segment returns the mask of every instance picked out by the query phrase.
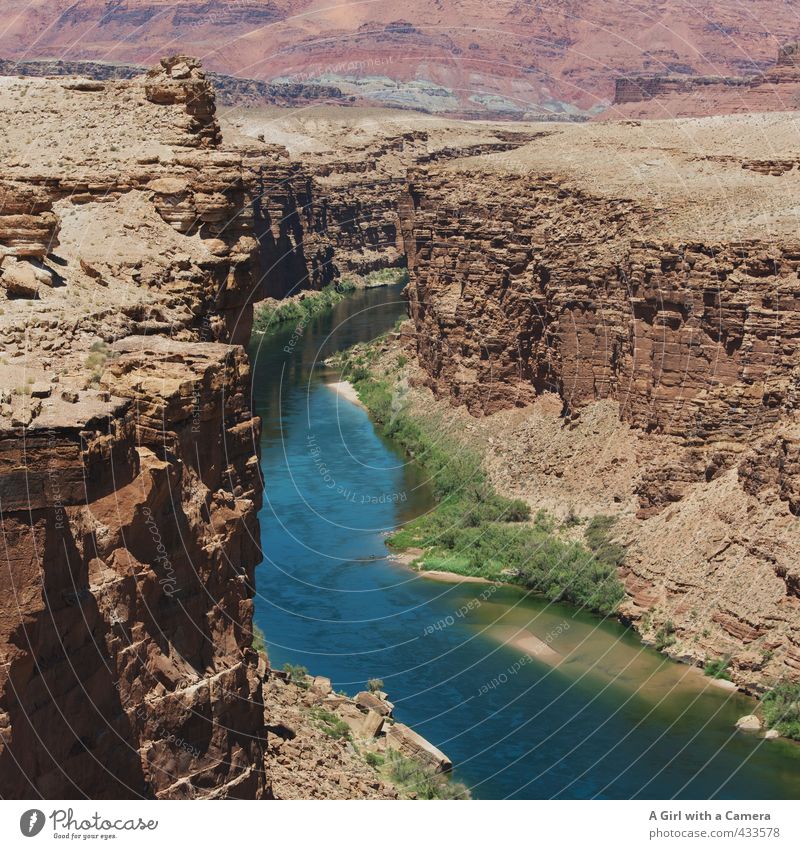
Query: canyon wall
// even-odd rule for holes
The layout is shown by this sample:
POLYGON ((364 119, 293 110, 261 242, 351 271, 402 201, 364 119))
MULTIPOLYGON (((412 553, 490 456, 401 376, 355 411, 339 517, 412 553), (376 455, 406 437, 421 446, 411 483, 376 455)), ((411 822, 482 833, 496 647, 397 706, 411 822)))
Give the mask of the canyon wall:
POLYGON ((0 792, 4 798, 173 798, 262 797, 270 793, 264 762, 263 665, 251 647, 253 579, 260 552, 257 516, 262 486, 258 458, 259 422, 250 411, 250 371, 243 343, 249 339, 253 297, 258 295, 258 255, 247 175, 240 153, 222 147, 213 91, 196 62, 177 58, 132 81, 8 79, 0 92, 4 126, 0 183, 0 333, 3 342, 0 432, 0 498, 6 553, 0 575, 4 603, 0 617, 0 792))
POLYGON ((628 75, 616 80, 613 104, 598 116, 602 119, 615 118, 643 119, 688 117, 706 115, 795 110, 800 102, 800 67, 797 60, 798 42, 790 42, 781 46, 774 65, 758 73, 747 76, 706 76, 679 74, 628 75))
POLYGON ((505 482, 519 495, 549 491, 559 511, 615 512, 630 548, 624 578, 630 596, 622 611, 648 635, 667 626, 675 632, 673 653, 699 659, 730 655, 738 682, 754 688, 783 674, 797 676, 800 641, 800 596, 794 551, 798 543, 797 462, 798 443, 797 340, 800 329, 800 247, 791 220, 791 198, 798 185, 794 171, 755 167, 767 136, 778 151, 791 151, 791 121, 779 119, 662 124, 657 133, 624 125, 557 130, 510 154, 460 160, 448 165, 411 171, 401 217, 411 276, 409 295, 416 350, 424 382, 437 396, 483 417, 518 408, 534 414, 540 400, 556 398, 564 432, 506 474, 505 482), (623 440, 636 457, 611 504, 589 481, 608 442, 623 440), (570 456, 570 435, 611 403, 619 424, 596 425, 593 451, 582 435, 570 456))
POLYGON ((537 131, 521 127, 511 129, 496 123, 467 124, 367 109, 287 111, 243 109, 230 112, 223 121, 226 137, 242 152, 254 194, 255 231, 259 239, 265 295, 278 298, 305 289, 319 289, 338 280, 405 264, 404 247, 399 224, 398 206, 405 193, 407 168, 477 154, 513 150, 537 135, 537 131))
POLYGON ((334 86, 346 95, 367 99, 373 104, 414 108, 451 116, 526 119, 544 115, 563 118, 591 114, 607 105, 613 95, 615 78, 636 73, 741 76, 756 73, 771 64, 777 45, 798 36, 796 9, 788 0, 705 0, 700 11, 691 0, 603 0, 544 3, 528 0, 482 3, 471 0, 441 4, 413 1, 398 7, 368 3, 342 8, 325 0, 279 0, 226 3, 185 0, 5 0, 8 22, 0 36, 0 55, 15 58, 58 57, 71 60, 102 59, 149 65, 167 50, 199 55, 212 70, 265 81, 334 86))
POLYGON ((285 148, 277 145, 250 147, 243 142, 244 159, 254 191, 253 199, 255 232, 259 240, 264 296, 278 298, 307 289, 318 290, 347 275, 358 275, 399 264, 403 249, 398 247, 396 201, 404 182, 399 178, 362 175, 355 185, 325 181, 331 170, 325 165, 319 171, 305 162, 291 160, 285 148))
MULTIPOLYGON (((271 84, 260 80, 206 71, 205 78, 213 85, 218 105, 223 107, 240 106, 254 107, 267 105, 278 106, 299 106, 332 102, 346 104, 354 98, 346 98, 340 90, 334 86, 297 82, 271 84)), ((148 68, 131 64, 85 60, 45 59, 4 59, 0 60, 0 76, 30 76, 34 77, 77 76, 103 81, 133 79, 144 74, 148 68)))

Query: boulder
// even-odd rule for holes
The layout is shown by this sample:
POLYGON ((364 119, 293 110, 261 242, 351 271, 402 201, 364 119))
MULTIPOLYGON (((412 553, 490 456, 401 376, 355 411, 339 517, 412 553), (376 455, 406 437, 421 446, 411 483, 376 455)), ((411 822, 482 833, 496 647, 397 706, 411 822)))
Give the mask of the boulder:
POLYGON ((88 276, 93 279, 99 279, 101 276, 101 272, 90 263, 84 259, 80 257, 79 263, 80 267, 83 271, 88 276))
POLYGON ((52 276, 49 271, 39 268, 24 260, 18 260, 7 256, 0 271, 0 282, 11 297, 34 298, 38 297, 42 287, 52 287, 52 276))
POLYGON ((346 723, 354 735, 361 736, 364 720, 364 714, 350 701, 344 701, 335 708, 336 715, 346 723))
POLYGON ((781 736, 776 729, 768 729, 764 734, 764 739, 775 739, 781 736))
POLYGON ((407 726, 401 723, 394 723, 388 729, 386 737, 388 747, 395 750, 408 757, 414 758, 432 767, 438 772, 449 772, 452 768, 452 761, 442 752, 431 743, 407 726))
POLYGON ((759 731, 761 728, 761 721, 756 715, 750 714, 742 717, 737 720, 736 725, 737 728, 744 731, 759 731))
POLYGON ((371 710, 364 716, 360 734, 363 737, 369 739, 377 737, 382 731, 385 721, 385 717, 371 710))
POLYGON ((329 678, 322 676, 315 676, 311 684, 311 690, 323 696, 327 696, 332 693, 332 684, 329 678))
POLYGON ((382 716, 391 716, 394 705, 386 699, 381 699, 375 694, 366 691, 362 691, 357 694, 355 698, 355 702, 358 707, 364 711, 368 711, 372 710, 382 716))
POLYGON ((52 388, 50 384, 45 382, 35 382, 31 387, 31 396, 35 398, 45 398, 51 396, 52 388))

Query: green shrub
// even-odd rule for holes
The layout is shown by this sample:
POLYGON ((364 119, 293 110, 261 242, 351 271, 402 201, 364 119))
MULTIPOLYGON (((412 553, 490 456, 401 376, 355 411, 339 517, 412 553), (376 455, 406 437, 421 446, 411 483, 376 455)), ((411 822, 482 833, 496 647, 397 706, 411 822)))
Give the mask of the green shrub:
POLYGON ((379 678, 373 678, 368 680, 367 685, 370 692, 374 693, 383 690, 384 686, 384 681, 379 678))
POLYGON ((562 523, 562 526, 566 528, 572 528, 581 525, 584 521, 574 510, 574 509, 571 505, 567 514, 562 523))
POLYGON ((405 285, 409 279, 409 274, 407 268, 402 268, 393 267, 376 270, 365 275, 364 279, 365 285, 376 285, 380 284, 389 285, 405 285))
POLYGON ((616 567, 620 566, 624 561, 626 553, 625 549, 622 545, 610 541, 611 531, 616 521, 616 517, 597 515, 591 519, 584 531, 584 538, 589 548, 598 559, 616 567))
POLYGON ((668 619, 656 632, 654 642, 656 650, 662 651, 672 645, 676 642, 676 637, 674 636, 675 628, 674 624, 668 619))
POLYGON ((351 739, 351 733, 348 725, 335 714, 322 708, 317 707, 312 709, 310 713, 312 718, 323 733, 335 739, 351 739))
POLYGON ((372 767, 377 769, 381 767, 385 762, 385 758, 377 752, 368 751, 365 755, 365 762, 372 767))
POLYGON ((291 663, 286 662, 283 667, 283 671, 287 673, 291 682, 305 689, 308 688, 309 684, 305 677, 309 675, 308 670, 305 666, 291 664, 291 663))
POLYGON ((267 653, 267 647, 265 635, 262 629, 253 622, 252 629, 253 638, 252 641, 252 648, 257 652, 265 654, 267 653))
POLYGON ((704 667, 704 675, 715 679, 730 680, 730 675, 728 671, 729 659, 720 658, 707 661, 704 667))
POLYGON ((540 509, 536 514, 533 521, 535 529, 543 533, 552 533, 555 529, 555 521, 544 509, 540 509))
POLYGON ((331 284, 316 292, 308 292, 302 300, 287 300, 276 305, 270 304, 260 304, 255 306, 253 328, 255 332, 266 334, 277 331, 284 323, 291 321, 303 321, 325 313, 342 300, 355 289, 355 284, 350 281, 343 280, 336 284, 331 284))
POLYGON ((94 372, 89 382, 95 383, 99 382, 102 371, 111 356, 112 352, 108 344, 103 341, 96 341, 90 347, 90 352, 83 364, 88 368, 94 372))
POLYGON ((350 381, 354 383, 362 381, 369 376, 369 370, 364 366, 359 365, 354 367, 350 373, 347 376, 350 381))
POLYGON ((108 358, 106 354, 100 351, 95 351, 87 356, 84 363, 87 368, 93 369, 100 368, 104 366, 108 358))
POLYGON ((464 784, 457 782, 414 759, 404 757, 394 750, 390 750, 387 754, 386 764, 389 778, 407 794, 415 794, 417 798, 426 800, 441 799, 470 799, 469 789, 464 784))
POLYGON ((790 682, 786 681, 778 684, 771 690, 761 697, 764 718, 768 726, 775 729, 782 735, 800 741, 800 682, 790 682))

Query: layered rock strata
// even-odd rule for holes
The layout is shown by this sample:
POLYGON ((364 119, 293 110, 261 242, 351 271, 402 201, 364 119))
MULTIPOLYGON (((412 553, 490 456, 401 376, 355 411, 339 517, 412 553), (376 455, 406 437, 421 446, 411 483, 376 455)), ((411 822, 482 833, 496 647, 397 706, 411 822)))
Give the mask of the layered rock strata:
POLYGON ((624 76, 616 81, 613 104, 599 115, 600 119, 617 118, 636 118, 640 119, 685 117, 706 115, 795 110, 800 104, 800 64, 798 60, 798 42, 790 42, 780 48, 774 66, 758 73, 747 76, 708 76, 685 74, 657 74, 624 76))
MULTIPOLYGON (((219 106, 255 106, 271 105, 287 107, 330 102, 347 104, 353 99, 344 96, 341 90, 334 86, 297 82, 277 84, 244 77, 211 72, 206 72, 205 77, 213 85, 219 106)), ((133 79, 144 74, 148 69, 139 65, 81 60, 45 59, 0 59, 0 76, 52 77, 57 76, 73 77, 77 76, 101 81, 133 79)))
POLYGON ((344 276, 360 275, 405 263, 403 240, 399 228, 398 204, 405 191, 408 167, 465 156, 511 150, 529 141, 537 132, 521 126, 515 128, 489 123, 471 125, 375 110, 323 110, 319 111, 237 110, 228 114, 224 122, 226 133, 240 147, 251 170, 253 185, 258 187, 255 210, 267 296, 278 297, 304 289, 318 289, 344 276))
POLYGON ((377 104, 420 109, 456 117, 570 117, 589 114, 606 105, 613 94, 615 77, 636 72, 739 75, 756 72, 773 60, 774 46, 798 35, 796 7, 786 0, 749 0, 748 4, 721 0, 705 0, 701 9, 691 0, 586 0, 554 3, 458 1, 443 10, 437 2, 407 2, 400 8, 390 4, 365 3, 342 8, 314 0, 238 0, 234 3, 216 3, 211 0, 74 0, 70 2, 5 0, 7 23, 0 35, 0 55, 27 58, 33 54, 78 59, 94 56, 136 62, 169 49, 205 56, 217 71, 274 81, 331 85, 377 104))
POLYGON ((414 344, 425 382, 437 396, 483 417, 518 408, 538 417, 539 400, 558 398, 556 417, 565 431, 519 462, 530 470, 507 473, 504 483, 523 495, 548 489, 558 511, 599 512, 591 482, 579 480, 600 466, 605 438, 639 457, 619 479, 614 501, 599 495, 603 512, 619 512, 630 551, 624 575, 630 596, 623 611, 648 634, 666 626, 674 630, 674 652, 695 658, 730 655, 738 682, 754 687, 782 675, 796 675, 800 627, 800 601, 794 552, 800 542, 796 485, 798 358, 794 341, 800 331, 800 247, 792 218, 796 172, 743 168, 769 138, 781 156, 792 150, 792 121, 778 116, 660 124, 654 129, 621 125, 561 129, 513 152, 412 171, 401 217, 411 276, 409 292, 414 344), (595 406, 612 403, 621 425, 599 424, 595 406), (579 440, 588 454, 569 453, 587 415, 596 433, 579 440))
POLYGON ((253 570, 260 557, 257 511, 262 497, 258 453, 259 421, 250 413, 250 367, 240 343, 247 341, 258 282, 257 243, 241 154, 222 147, 213 91, 196 62, 177 57, 132 81, 6 79, 0 90, 4 126, 0 191, 0 373, 0 504, 6 551, 0 579, 4 601, 0 621, 0 793, 4 798, 261 797, 270 793, 264 765, 265 728, 258 657, 251 647, 253 570))

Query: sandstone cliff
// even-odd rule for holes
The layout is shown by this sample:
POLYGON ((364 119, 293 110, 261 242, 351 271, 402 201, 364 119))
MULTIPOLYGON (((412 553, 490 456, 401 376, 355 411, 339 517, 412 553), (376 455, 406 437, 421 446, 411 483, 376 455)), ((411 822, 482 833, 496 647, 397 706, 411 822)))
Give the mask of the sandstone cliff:
POLYGON ((258 454, 259 421, 250 413, 249 366, 245 351, 257 278, 257 253, 241 156, 222 148, 212 89, 195 62, 176 59, 133 81, 5 79, 0 94, 4 125, 0 198, 0 337, 3 343, 0 433, 0 496, 6 553, 0 579, 3 601, 0 625, 0 796, 8 797, 259 797, 269 792, 264 765, 265 734, 258 657, 251 647, 253 570, 260 557, 257 511, 262 496, 258 454))
POLYGON ((330 85, 380 105, 419 108, 451 116, 520 118, 541 115, 571 117, 606 105, 612 99, 616 77, 633 73, 741 76, 754 73, 771 64, 777 45, 798 36, 796 7, 786 0, 705 0, 701 5, 691 0, 563 0, 545 3, 534 0, 407 2, 399 8, 392 4, 364 3, 345 6, 322 0, 239 0, 233 4, 196 0, 5 0, 7 23, 0 35, 0 55, 23 58, 48 55, 80 60, 94 57, 149 64, 168 49, 203 56, 212 70, 270 81, 330 85))
POLYGON ((780 48, 774 66, 749 76, 696 76, 683 74, 629 75, 616 80, 614 101, 610 107, 599 115, 600 119, 629 118, 644 119, 795 110, 800 104, 800 43, 790 42, 780 48))
POLYGON ((617 513, 629 551, 624 576, 629 595, 623 612, 648 635, 666 627, 674 638, 673 653, 697 659, 730 655, 735 680, 751 688, 799 671, 800 602, 795 554, 800 539, 796 482, 798 430, 796 337, 800 329, 799 249, 792 209, 798 178, 791 152, 795 130, 789 117, 772 117, 555 129, 516 151, 411 171, 401 217, 411 276, 409 295, 415 347, 425 384, 440 398, 491 420, 490 464, 500 486, 560 513, 617 513), (763 160, 766 138, 774 161, 763 160))
MULTIPOLYGON (((353 98, 346 98, 337 87, 299 82, 272 84, 256 79, 206 71, 205 76, 214 88, 218 105, 222 107, 237 106, 259 107, 264 105, 293 106, 334 102, 349 103, 353 98)), ((39 77, 62 76, 72 77, 77 76, 103 81, 132 79, 145 73, 148 69, 138 65, 84 60, 44 59, 0 59, 0 76, 26 76, 39 77)))
POLYGON ((398 205, 405 192, 407 169, 415 165, 492 152, 512 150, 538 134, 525 125, 510 126, 492 122, 469 124, 381 110, 356 108, 338 109, 319 107, 299 110, 269 109, 238 109, 228 112, 223 121, 226 137, 242 151, 256 192, 255 228, 260 240, 265 293, 274 298, 304 289, 318 289, 343 276, 359 275, 405 263, 404 247, 399 225, 398 205))

